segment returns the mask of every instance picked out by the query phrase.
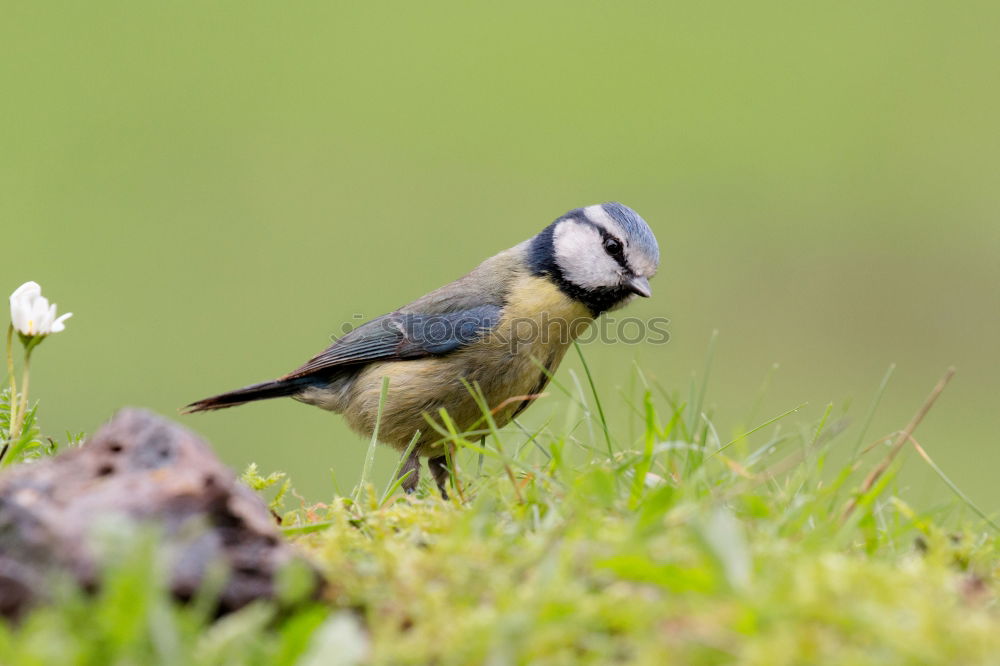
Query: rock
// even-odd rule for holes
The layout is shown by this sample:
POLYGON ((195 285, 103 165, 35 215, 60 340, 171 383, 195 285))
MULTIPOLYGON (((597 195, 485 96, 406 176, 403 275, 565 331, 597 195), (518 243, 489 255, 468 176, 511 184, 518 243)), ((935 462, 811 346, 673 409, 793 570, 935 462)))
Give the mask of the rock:
POLYGON ((267 506, 222 463, 202 439, 176 424, 142 409, 123 409, 81 447, 39 462, 13 467, 0 476, 0 615, 14 619, 48 595, 47 582, 56 571, 68 572, 86 589, 97 589, 105 563, 97 534, 111 526, 119 532, 137 533, 145 526, 154 527, 164 534, 159 546, 170 565, 170 589, 178 599, 187 600, 197 592, 209 568, 225 564, 229 574, 218 600, 219 614, 235 610, 254 600, 276 597, 276 576, 283 567, 299 560, 309 572, 314 597, 321 591, 321 578, 283 539, 267 506))

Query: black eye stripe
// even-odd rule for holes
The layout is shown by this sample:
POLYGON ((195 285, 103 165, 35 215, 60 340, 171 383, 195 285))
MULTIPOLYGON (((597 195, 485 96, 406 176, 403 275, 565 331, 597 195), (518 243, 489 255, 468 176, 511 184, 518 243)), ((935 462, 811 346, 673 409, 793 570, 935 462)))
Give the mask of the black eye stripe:
POLYGON ((621 240, 610 233, 602 226, 596 223, 584 216, 568 217, 565 219, 594 228, 600 235, 602 239, 602 247, 604 247, 608 240, 613 240, 617 242, 621 248, 619 252, 615 254, 608 253, 619 265, 623 269, 630 270, 624 255, 624 249, 625 245, 621 240))
POLYGON ((624 256, 624 243, 618 238, 614 236, 603 227, 585 218, 582 222, 596 229, 602 238, 602 245, 611 257, 624 269, 629 269, 624 256), (608 250, 608 241, 613 241, 618 244, 618 249, 615 253, 608 250))

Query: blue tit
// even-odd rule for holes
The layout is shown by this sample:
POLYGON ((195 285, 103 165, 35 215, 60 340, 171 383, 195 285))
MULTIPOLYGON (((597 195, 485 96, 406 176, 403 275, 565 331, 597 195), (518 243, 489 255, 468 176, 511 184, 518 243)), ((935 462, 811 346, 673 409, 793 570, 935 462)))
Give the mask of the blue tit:
POLYGON ((483 402, 500 428, 528 407, 545 386, 571 344, 601 313, 621 307, 635 296, 650 297, 649 280, 658 269, 659 249, 650 227, 635 211, 619 203, 606 203, 568 211, 533 237, 488 259, 466 275, 390 313, 358 326, 294 371, 279 378, 194 402, 186 407, 187 412, 208 411, 276 397, 286 397, 341 414, 353 430, 370 439, 380 407, 383 379, 389 379, 378 434, 379 441, 411 455, 401 464, 405 490, 412 491, 418 482, 419 457, 424 457, 443 496, 449 474, 439 413, 443 408, 457 428, 467 431, 484 425, 483 402))

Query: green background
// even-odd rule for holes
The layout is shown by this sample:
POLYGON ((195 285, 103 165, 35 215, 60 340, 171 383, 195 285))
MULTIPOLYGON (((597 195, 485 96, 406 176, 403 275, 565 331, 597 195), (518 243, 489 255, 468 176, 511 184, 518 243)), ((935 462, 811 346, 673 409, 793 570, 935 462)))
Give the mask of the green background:
MULTIPOLYGON (((487 3, 3 2, 0 23, 0 288, 7 291, 32 278, 72 317, 66 330, 37 351, 33 383, 47 432, 91 431, 121 405, 143 405, 167 414, 193 399, 284 373, 321 349, 343 324, 388 311, 469 270, 480 260, 527 237, 567 209, 605 200, 622 200, 643 214, 659 238, 663 259, 652 299, 631 306, 628 315, 670 317, 672 341, 665 346, 587 345, 615 432, 624 433, 628 414, 617 392, 628 385, 633 359, 668 389, 686 394, 693 373, 701 370, 712 329, 720 330, 709 395, 722 439, 746 426, 758 387, 774 362, 780 364, 756 421, 809 401, 798 422, 816 422, 828 402, 850 407, 857 424, 889 363, 899 364, 870 434, 901 428, 948 364, 960 371, 917 437, 956 481, 990 512, 998 508, 1000 350, 1000 3, 895 2, 487 3)), ((348 489, 358 478, 366 445, 333 415, 285 400, 184 419, 239 468, 254 460, 265 470, 285 469, 312 501, 330 496, 330 469, 348 489)), ((905 475, 906 498, 929 504, 947 497, 947 490, 913 457, 905 475)), ((559 422, 567 400, 555 394, 525 414, 528 423, 559 422)), ((388 475, 395 456, 379 451, 377 479, 388 475)), ((558 375, 572 385, 573 358, 558 375)))

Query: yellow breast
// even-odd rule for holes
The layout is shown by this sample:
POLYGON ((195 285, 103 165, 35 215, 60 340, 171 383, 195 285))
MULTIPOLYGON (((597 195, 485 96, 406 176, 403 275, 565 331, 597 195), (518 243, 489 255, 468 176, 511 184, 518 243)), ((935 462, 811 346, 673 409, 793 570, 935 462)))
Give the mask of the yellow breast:
POLYGON ((527 275, 518 278, 509 291, 502 318, 496 329, 499 338, 508 338, 527 346, 518 353, 536 353, 546 356, 549 350, 564 348, 580 335, 594 319, 585 306, 567 296, 549 279, 527 275))
POLYGON ((490 343, 469 350, 470 356, 489 370, 482 372, 475 372, 492 407, 507 405, 494 415, 498 425, 504 424, 528 403, 514 398, 539 393, 546 385, 549 375, 555 372, 568 347, 594 320, 586 307, 565 295, 557 286, 547 279, 533 276, 522 276, 515 281, 508 295, 502 318, 490 338, 490 343))

